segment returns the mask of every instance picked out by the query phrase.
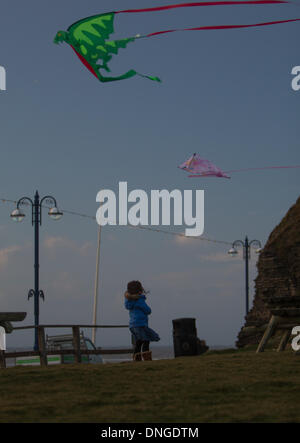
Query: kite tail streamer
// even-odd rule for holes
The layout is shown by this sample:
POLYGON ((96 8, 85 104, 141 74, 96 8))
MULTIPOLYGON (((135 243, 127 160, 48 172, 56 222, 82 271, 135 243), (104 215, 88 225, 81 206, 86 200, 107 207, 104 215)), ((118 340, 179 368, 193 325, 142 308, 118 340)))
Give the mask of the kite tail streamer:
MULTIPOLYGON (((257 170, 276 169, 285 169, 296 168, 300 168, 300 165, 293 165, 289 166, 271 166, 255 168, 249 168, 233 170, 228 171, 224 171, 224 174, 239 172, 243 172, 257 170)), ((193 178, 209 176, 209 174, 204 174, 193 174, 188 176, 188 177, 193 178)), ((229 178, 231 177, 227 177, 225 178, 229 178)))
POLYGON ((283 20, 269 22, 265 22, 253 24, 239 25, 225 25, 209 26, 205 26, 189 28, 177 29, 173 29, 161 31, 156 32, 145 35, 142 37, 151 37, 163 34, 177 32, 187 31, 206 30, 218 30, 233 29, 244 28, 259 27, 280 24, 293 22, 300 21, 300 17, 295 19, 283 20))
POLYGON ((137 75, 138 76, 154 81, 161 82, 161 81, 158 77, 141 74, 137 72, 134 70, 129 70, 129 71, 122 75, 115 77, 103 77, 100 73, 99 76, 99 80, 103 82, 107 82, 114 81, 122 80, 131 78, 137 75))
POLYGON ((151 76, 138 73, 135 73, 138 75, 144 78, 146 78, 150 80, 158 82, 162 82, 162 81, 159 77, 155 76, 151 76))
POLYGON ((108 82, 121 80, 128 79, 133 77, 138 74, 137 73, 135 70, 130 70, 125 73, 119 76, 115 77, 103 77, 99 72, 98 77, 101 82, 108 82))
POLYGON ((285 0, 235 0, 237 1, 231 0, 225 1, 215 1, 193 2, 185 3, 168 5, 149 8, 136 9, 132 9, 116 11, 115 10, 115 14, 122 13, 133 13, 152 12, 168 10, 179 8, 194 7, 208 6, 241 5, 248 5, 271 4, 277 4, 290 3, 289 1, 285 0))
POLYGON ((234 170, 226 171, 226 173, 238 172, 242 172, 254 170, 258 170, 273 169, 285 169, 296 168, 300 168, 300 165, 293 165, 289 166, 271 166, 255 168, 250 168, 234 170))
POLYGON ((207 177, 212 177, 231 179, 231 177, 224 175, 218 175, 206 173, 202 173, 204 174, 196 174, 188 175, 189 178, 197 178, 202 177, 200 178, 207 177))

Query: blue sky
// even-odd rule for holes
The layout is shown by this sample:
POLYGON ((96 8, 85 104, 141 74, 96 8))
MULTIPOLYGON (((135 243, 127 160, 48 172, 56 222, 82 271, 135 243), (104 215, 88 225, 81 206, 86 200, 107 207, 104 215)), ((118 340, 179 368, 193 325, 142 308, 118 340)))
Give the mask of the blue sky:
MULTIPOLYGON (((140 78, 104 84, 98 82, 81 64, 67 45, 55 46, 52 41, 57 31, 86 16, 113 10, 170 4, 165 0, 97 1, 81 2, 77 0, 28 1, 2 0, 0 21, 0 64, 7 70, 7 91, 0 92, 1 198, 17 199, 25 195, 32 196, 37 188, 42 195, 53 194, 62 208, 96 215, 96 193, 101 189, 117 190, 119 181, 128 181, 128 189, 203 189, 205 193, 205 236, 230 242, 248 235, 265 243, 270 233, 299 195, 299 169, 271 170, 235 173, 231 180, 213 179, 191 179, 176 167, 195 152, 214 162, 223 170, 256 167, 300 164, 299 143, 299 93, 291 89, 291 68, 300 64, 298 22, 252 29, 178 33, 135 41, 111 61, 112 74, 121 74, 132 68, 139 72, 162 77, 162 84, 140 78)), ((161 334, 161 344, 172 344, 172 319, 185 316, 197 318, 198 335, 212 345, 232 345, 243 321, 244 309, 244 265, 241 256, 232 259, 227 256, 227 245, 190 240, 135 229, 107 227, 103 229, 101 256, 99 323, 128 323, 122 297, 127 281, 139 278, 150 292, 148 300, 153 310, 150 325, 161 334)), ((41 288, 45 291, 46 301, 41 306, 41 323, 91 323, 97 230, 96 222, 66 214, 60 222, 52 222, 45 214, 41 234, 41 288)), ((244 24, 300 17, 299 6, 292 5, 227 6, 183 9, 158 13, 118 15, 115 19, 115 36, 119 38, 171 28, 226 24, 244 24)), ((27 293, 33 284, 33 233, 29 217, 20 225, 13 224, 9 217, 13 205, 0 204, 0 289, 1 311, 24 310, 28 312, 26 324, 33 323, 33 303, 27 301, 27 293)), ((130 338, 126 330, 98 332, 97 345, 129 344, 130 338)), ((9 336, 9 345, 31 344, 31 334, 9 336)), ((255 258, 253 253, 250 272, 252 281, 256 274, 255 258)))

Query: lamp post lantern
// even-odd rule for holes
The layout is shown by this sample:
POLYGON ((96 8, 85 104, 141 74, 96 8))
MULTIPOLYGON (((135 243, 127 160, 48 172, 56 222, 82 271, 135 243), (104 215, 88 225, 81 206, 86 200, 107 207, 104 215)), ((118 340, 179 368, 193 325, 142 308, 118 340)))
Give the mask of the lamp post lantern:
POLYGON ((39 324, 39 300, 40 296, 44 301, 44 292, 39 287, 39 228, 42 223, 42 203, 45 201, 53 206, 49 210, 48 215, 55 220, 59 220, 63 214, 57 207, 57 203, 55 198, 51 196, 45 196, 41 200, 37 190, 34 196, 34 200, 28 197, 22 197, 17 203, 17 207, 11 214, 11 218, 16 221, 19 222, 23 221, 25 214, 20 210, 20 206, 27 203, 27 204, 31 205, 32 211, 32 224, 34 227, 34 289, 29 290, 28 295, 28 299, 33 296, 34 298, 34 310, 35 332, 34 350, 39 351, 38 336, 38 331, 37 327, 39 324))
POLYGON ((246 315, 248 315, 249 309, 249 261, 251 257, 250 250, 251 252, 251 246, 255 246, 258 248, 254 251, 257 253, 260 253, 262 248, 261 244, 259 240, 251 240, 250 243, 247 236, 246 236, 244 241, 240 240, 237 240, 233 242, 232 247, 228 252, 231 256, 238 254, 236 247, 241 246, 242 246, 243 250, 243 258, 245 261, 245 285, 246 307, 246 315))

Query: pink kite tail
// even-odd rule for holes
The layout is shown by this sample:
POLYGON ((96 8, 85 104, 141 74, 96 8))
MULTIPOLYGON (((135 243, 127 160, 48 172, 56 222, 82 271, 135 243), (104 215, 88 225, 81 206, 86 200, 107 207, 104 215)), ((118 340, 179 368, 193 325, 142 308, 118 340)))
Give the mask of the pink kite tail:
POLYGON ((270 166, 266 167, 254 168, 241 169, 235 170, 225 171, 225 173, 240 172, 255 170, 275 169, 293 168, 300 168, 300 165, 294 165, 290 166, 270 166))
POLYGON ((289 166, 272 166, 256 168, 250 168, 234 170, 224 171, 223 173, 224 175, 216 175, 207 173, 199 174, 192 174, 187 177, 194 178, 208 177, 212 176, 217 177, 230 178, 230 177, 225 175, 226 174, 238 172, 243 172, 255 170, 277 169, 279 169, 300 168, 300 165, 293 165, 289 166))
POLYGON ((210 177, 225 178, 230 179, 232 178, 224 174, 212 174, 204 173, 202 174, 198 174, 188 175, 189 178, 210 177))

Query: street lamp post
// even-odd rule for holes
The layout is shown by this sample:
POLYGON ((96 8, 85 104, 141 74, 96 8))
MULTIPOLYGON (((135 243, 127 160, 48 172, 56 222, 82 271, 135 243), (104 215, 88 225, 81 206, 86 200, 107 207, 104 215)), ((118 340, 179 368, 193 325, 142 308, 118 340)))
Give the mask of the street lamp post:
POLYGON ((38 338, 38 332, 37 327, 39 324, 39 300, 40 296, 44 301, 44 292, 39 287, 39 228, 42 222, 42 203, 45 201, 53 206, 49 210, 48 214, 53 220, 58 220, 63 216, 62 212, 58 210, 56 199, 51 196, 46 196, 41 199, 40 198, 37 190, 34 197, 34 200, 28 197, 22 197, 17 203, 17 207, 11 214, 11 218, 16 221, 19 222, 23 221, 25 214, 20 209, 21 204, 30 204, 32 209, 32 224, 34 227, 34 289, 29 290, 28 299, 33 296, 34 298, 34 310, 35 332, 34 350, 39 351, 38 338))
POLYGON ((255 252, 260 254, 262 248, 261 244, 259 240, 253 240, 249 242, 248 237, 246 236, 244 241, 240 240, 237 240, 233 242, 232 247, 228 252, 231 256, 238 254, 236 247, 241 246, 243 247, 243 257, 245 261, 245 284, 246 306, 246 315, 248 315, 249 309, 249 260, 251 257, 250 253, 251 249, 251 246, 256 246, 257 248, 255 252))

